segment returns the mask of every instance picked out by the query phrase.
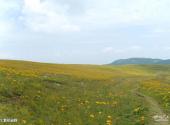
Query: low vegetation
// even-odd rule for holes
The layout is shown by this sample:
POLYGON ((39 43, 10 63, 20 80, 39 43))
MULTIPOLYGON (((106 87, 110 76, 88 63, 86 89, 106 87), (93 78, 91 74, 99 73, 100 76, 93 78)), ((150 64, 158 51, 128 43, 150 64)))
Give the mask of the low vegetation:
POLYGON ((148 125, 152 119, 150 115, 149 105, 142 96, 140 96, 139 92, 152 97, 159 103, 161 108, 168 114, 170 114, 170 65, 137 65, 115 66, 78 65, 70 65, 52 64, 38 63, 19 61, 12 61, 0 60, 0 118, 18 118, 17 122, 11 124, 22 125, 88 125, 148 125))

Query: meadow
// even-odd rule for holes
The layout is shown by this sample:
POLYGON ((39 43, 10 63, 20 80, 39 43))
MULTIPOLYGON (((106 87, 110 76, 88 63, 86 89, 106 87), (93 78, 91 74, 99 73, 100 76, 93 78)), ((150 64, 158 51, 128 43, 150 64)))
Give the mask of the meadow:
MULTIPOLYGON (((157 125, 153 118, 154 113, 160 113, 152 111, 153 104, 148 101, 146 97, 152 98, 157 103, 157 107, 168 116, 170 115, 170 65, 125 65, 121 66, 103 65, 74 65, 54 64, 20 61, 0 60, 0 118, 16 118, 19 120, 15 123, 0 123, 0 124, 23 125, 157 125)), ((168 122, 160 122, 160 125, 168 125, 168 122)))

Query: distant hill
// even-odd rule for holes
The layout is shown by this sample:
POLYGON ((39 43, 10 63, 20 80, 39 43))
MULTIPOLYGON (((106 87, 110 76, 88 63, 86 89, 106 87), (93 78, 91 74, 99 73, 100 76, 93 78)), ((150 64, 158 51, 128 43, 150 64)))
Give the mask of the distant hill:
POLYGON ((127 59, 120 59, 115 61, 110 64, 113 65, 119 65, 134 64, 170 64, 170 59, 165 60, 161 59, 157 59, 147 58, 129 58, 127 59))

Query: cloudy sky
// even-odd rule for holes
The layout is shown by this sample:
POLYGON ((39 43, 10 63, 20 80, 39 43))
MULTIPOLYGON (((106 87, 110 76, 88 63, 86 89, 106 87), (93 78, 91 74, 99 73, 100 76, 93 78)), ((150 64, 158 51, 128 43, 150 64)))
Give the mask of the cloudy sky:
POLYGON ((170 0, 0 0, 0 59, 12 59, 27 60, 47 62, 58 63, 67 63, 100 64, 109 63, 116 59, 134 57, 141 57, 164 58, 162 59, 170 58, 170 0))

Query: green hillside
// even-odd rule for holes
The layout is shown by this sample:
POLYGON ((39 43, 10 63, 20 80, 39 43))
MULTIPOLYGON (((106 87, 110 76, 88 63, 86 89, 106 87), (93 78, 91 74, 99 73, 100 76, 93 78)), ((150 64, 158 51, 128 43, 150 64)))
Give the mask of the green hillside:
POLYGON ((17 118, 17 123, 3 123, 1 124, 22 125, 154 125, 158 124, 163 125, 169 125, 168 115, 170 115, 170 65, 135 65, 111 66, 107 65, 103 66, 93 65, 72 65, 56 64, 38 63, 22 61, 18 61, 0 60, 0 118, 17 118), (157 121, 153 117, 157 115, 159 116, 164 114, 168 117, 162 119, 165 121, 157 121))

